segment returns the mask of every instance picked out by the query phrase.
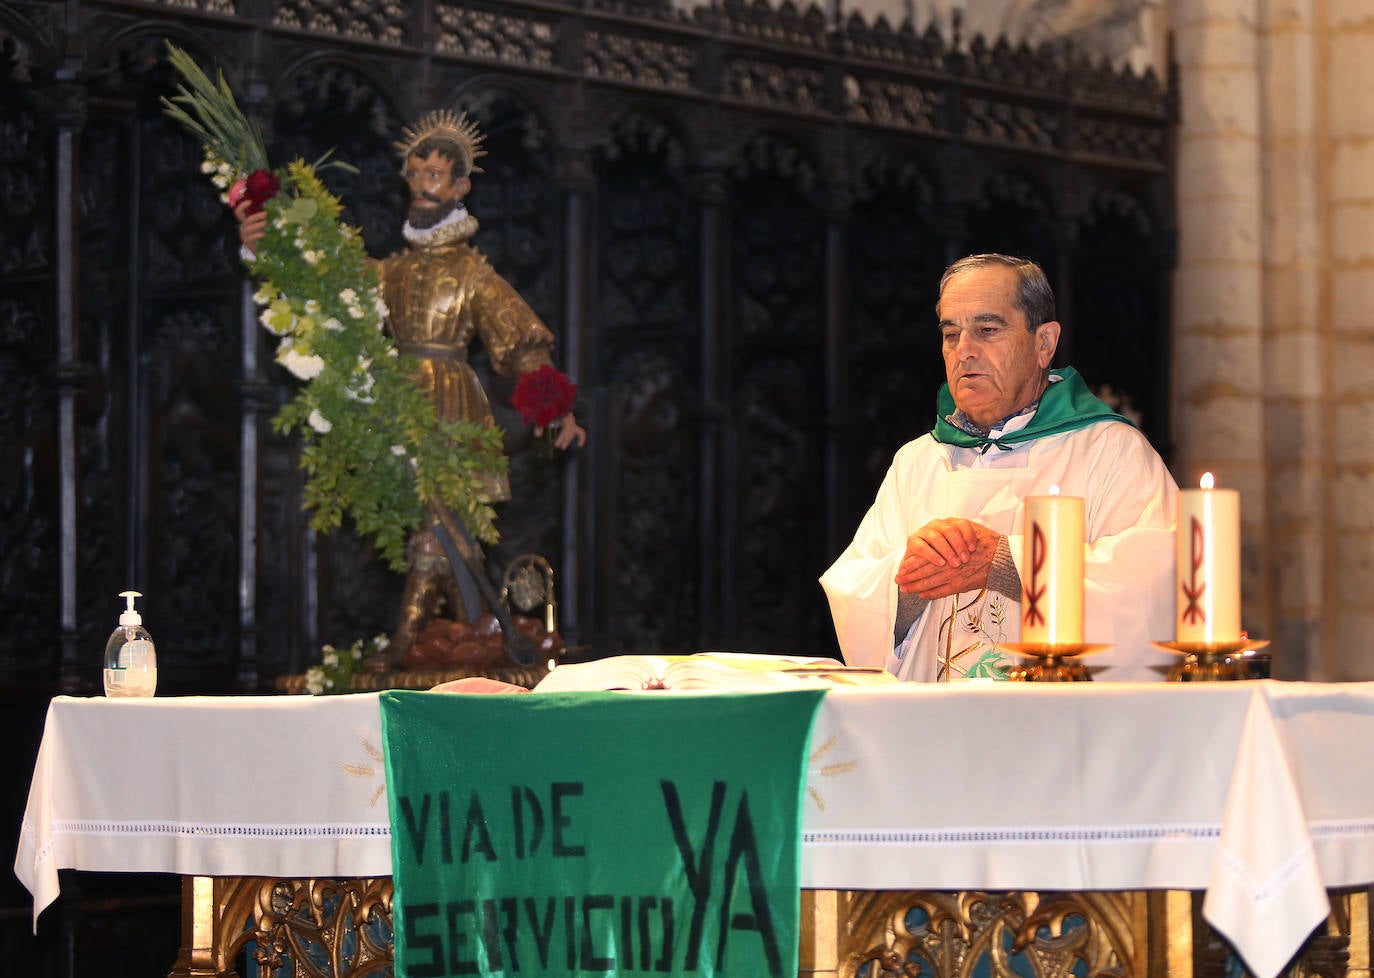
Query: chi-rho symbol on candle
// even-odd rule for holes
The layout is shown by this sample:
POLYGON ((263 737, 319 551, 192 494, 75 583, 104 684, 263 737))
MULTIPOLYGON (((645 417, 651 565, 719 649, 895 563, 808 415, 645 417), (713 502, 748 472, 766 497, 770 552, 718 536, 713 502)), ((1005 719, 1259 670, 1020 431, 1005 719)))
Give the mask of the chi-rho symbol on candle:
POLYGON ((1233 642, 1240 639, 1239 524, 1239 494, 1237 490, 1216 489, 1213 474, 1208 471, 1200 480, 1200 488, 1180 492, 1176 550, 1177 570, 1177 639, 1181 642, 1204 643, 1233 642))
POLYGON ((1059 495, 1058 486, 1053 486, 1048 495, 1027 497, 1025 504, 1023 567, 1024 573, 1021 642, 1054 645, 1080 644, 1083 640, 1083 611, 1084 505, 1083 498, 1059 495))

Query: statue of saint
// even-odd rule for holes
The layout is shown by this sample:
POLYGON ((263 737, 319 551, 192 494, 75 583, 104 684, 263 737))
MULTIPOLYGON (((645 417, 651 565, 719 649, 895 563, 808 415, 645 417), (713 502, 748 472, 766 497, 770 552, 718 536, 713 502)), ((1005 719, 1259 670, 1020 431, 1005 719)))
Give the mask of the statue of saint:
MULTIPOLYGON (((379 262, 378 272, 390 328, 401 353, 419 359, 418 382, 431 393, 439 418, 495 425, 487 395, 468 359, 473 340, 481 339, 495 374, 518 379, 546 367, 552 369, 553 335, 511 285, 498 274, 471 241, 479 225, 463 204, 483 150, 476 124, 445 109, 427 115, 396 144, 412 199, 403 232, 408 248, 379 262)), ((401 613, 387 654, 392 664, 398 662, 446 600, 454 616, 462 617, 465 604, 455 579, 464 569, 452 567, 436 533, 424 529, 413 536, 401 613)), ((586 435, 570 410, 548 426, 555 429, 554 446, 560 449, 585 444, 586 435)), ((266 214, 247 215, 246 202, 236 208, 242 242, 251 250, 264 231, 266 214)), ((491 473, 486 487, 490 501, 499 502, 511 496, 505 473, 491 473)), ((443 526, 451 537, 462 533, 445 512, 429 511, 430 525, 443 526)))

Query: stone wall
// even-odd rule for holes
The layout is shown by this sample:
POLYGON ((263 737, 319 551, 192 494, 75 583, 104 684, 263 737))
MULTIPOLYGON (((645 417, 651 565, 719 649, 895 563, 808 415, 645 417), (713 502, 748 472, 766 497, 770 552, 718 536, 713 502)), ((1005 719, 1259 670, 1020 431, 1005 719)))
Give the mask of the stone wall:
POLYGON ((1374 474, 1374 7, 1366 0, 1327 0, 1312 6, 1325 12, 1326 23, 1315 31, 1312 59, 1325 68, 1315 87, 1315 111, 1323 128, 1318 171, 1326 180, 1318 199, 1324 217, 1321 241, 1329 257, 1310 327, 1316 343, 1329 350, 1323 378, 1326 393, 1323 429, 1327 436, 1319 451, 1324 464, 1312 494, 1326 506, 1324 567, 1330 576, 1323 591, 1328 629, 1321 662, 1324 677, 1355 679, 1374 679, 1374 474))
POLYGON ((1193 484, 1204 469, 1242 491, 1244 519, 1244 621, 1254 635, 1274 639, 1276 676, 1330 680, 1374 678, 1374 481, 1374 102, 1374 7, 1361 0, 1176 0, 1170 12, 1181 84, 1178 160, 1179 253, 1175 281, 1174 414, 1179 484, 1193 484))

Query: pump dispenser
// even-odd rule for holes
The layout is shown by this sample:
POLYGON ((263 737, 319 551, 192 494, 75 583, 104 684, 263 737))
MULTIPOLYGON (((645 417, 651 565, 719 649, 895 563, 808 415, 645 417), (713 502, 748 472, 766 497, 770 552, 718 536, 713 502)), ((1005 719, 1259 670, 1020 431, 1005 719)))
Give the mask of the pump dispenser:
POLYGON ((130 590, 119 593, 126 601, 126 609, 121 613, 118 626, 111 634, 106 646, 104 664, 104 688, 106 697, 150 697, 154 695, 157 679, 157 668, 154 644, 149 633, 142 625, 141 615, 134 607, 134 599, 142 596, 140 592, 130 590))

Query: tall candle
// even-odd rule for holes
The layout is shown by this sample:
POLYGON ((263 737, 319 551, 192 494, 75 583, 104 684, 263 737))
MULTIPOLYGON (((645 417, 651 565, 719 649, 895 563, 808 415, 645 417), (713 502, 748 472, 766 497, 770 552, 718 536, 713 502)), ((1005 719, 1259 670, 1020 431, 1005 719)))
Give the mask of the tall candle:
POLYGON ((1070 645, 1083 643, 1084 553, 1084 504, 1082 498, 1059 495, 1057 487, 1051 487, 1051 495, 1027 497, 1025 503, 1021 642, 1056 645, 1070 645))
POLYGON ((1199 488, 1180 492, 1176 546, 1177 568, 1176 637, 1179 642, 1202 643, 1234 642, 1241 639, 1240 614, 1240 542, 1239 494, 1237 490, 1215 488, 1211 472, 1203 474, 1199 488))

